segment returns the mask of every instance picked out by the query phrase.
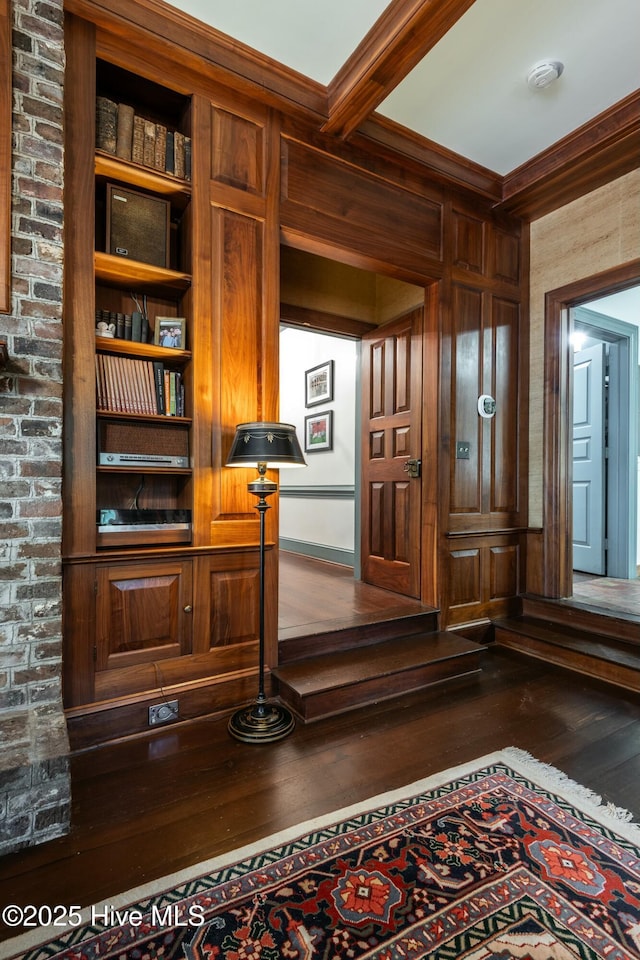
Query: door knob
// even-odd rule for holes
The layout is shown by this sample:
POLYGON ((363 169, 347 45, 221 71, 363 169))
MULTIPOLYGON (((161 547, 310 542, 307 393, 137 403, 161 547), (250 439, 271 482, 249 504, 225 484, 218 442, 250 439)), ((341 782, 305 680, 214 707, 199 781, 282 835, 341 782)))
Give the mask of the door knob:
POLYGON ((421 471, 421 459, 409 459, 404 463, 403 470, 412 478, 419 478, 421 471))
POLYGON ((183 609, 185 613, 191 613, 192 611, 192 605, 188 604, 186 605, 185 605, 183 609))

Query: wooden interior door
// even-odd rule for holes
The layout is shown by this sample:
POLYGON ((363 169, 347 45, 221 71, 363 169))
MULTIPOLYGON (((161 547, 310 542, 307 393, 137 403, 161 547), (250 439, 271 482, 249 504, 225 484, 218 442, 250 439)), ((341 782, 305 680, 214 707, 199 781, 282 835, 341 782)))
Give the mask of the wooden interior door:
POLYGON ((362 419, 363 447, 362 451, 361 516, 362 542, 361 549, 362 577, 366 582, 412 597, 420 598, 421 478, 409 476, 408 461, 421 459, 422 338, 423 308, 418 308, 363 338, 362 353, 362 419))
POLYGON ((605 367, 604 344, 598 343, 574 354, 573 431, 573 569, 602 576, 606 573, 605 546, 605 367))

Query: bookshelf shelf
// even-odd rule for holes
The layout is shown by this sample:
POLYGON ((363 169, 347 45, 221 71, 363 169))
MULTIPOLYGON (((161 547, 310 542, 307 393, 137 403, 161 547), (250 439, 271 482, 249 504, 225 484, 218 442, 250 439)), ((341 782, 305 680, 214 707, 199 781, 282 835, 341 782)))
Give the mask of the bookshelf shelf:
POLYGON ((191 182, 171 175, 154 171, 140 164, 97 151, 95 158, 95 176, 110 180, 114 180, 144 189, 157 194, 170 198, 178 204, 182 201, 186 205, 192 194, 191 182))
POLYGON ((96 415, 98 419, 136 422, 144 422, 164 425, 169 426, 178 426, 189 427, 192 423, 192 419, 188 417, 163 415, 159 414, 151 414, 133 413, 105 410, 97 410, 96 415))
POLYGON ((183 293, 191 286, 191 275, 186 273, 171 270, 97 251, 94 255, 95 261, 95 275, 97 281, 112 286, 132 286, 139 290, 151 291, 156 290, 167 292, 183 293))
POLYGON ((169 475, 190 476, 192 473, 192 469, 187 467, 160 467, 135 465, 119 466, 109 466, 101 465, 96 468, 99 474, 122 474, 169 475))
POLYGON ((96 336, 96 349, 102 352, 161 361, 172 366, 188 363, 192 358, 191 351, 166 348, 158 345, 144 343, 116 338, 108 338, 96 336))

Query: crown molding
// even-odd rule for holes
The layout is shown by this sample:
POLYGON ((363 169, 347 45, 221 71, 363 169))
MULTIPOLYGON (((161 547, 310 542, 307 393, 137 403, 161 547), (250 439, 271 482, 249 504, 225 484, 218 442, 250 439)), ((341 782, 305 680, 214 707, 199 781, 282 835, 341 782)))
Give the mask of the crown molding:
POLYGON ((637 90, 503 178, 502 198, 498 208, 530 220, 534 220, 621 176, 640 166, 640 90, 637 90))

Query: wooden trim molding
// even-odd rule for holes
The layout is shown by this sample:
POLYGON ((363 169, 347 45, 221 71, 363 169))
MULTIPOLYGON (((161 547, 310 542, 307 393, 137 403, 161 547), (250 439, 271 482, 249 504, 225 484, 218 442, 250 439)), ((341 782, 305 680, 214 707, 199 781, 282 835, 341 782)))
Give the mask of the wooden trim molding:
POLYGON ((536 219, 624 174, 637 167, 640 159, 640 89, 582 126, 504 178, 500 208, 530 220, 536 219))
POLYGON ((572 595, 571 431, 570 427, 572 359, 569 340, 570 334, 570 309, 595 297, 605 296, 638 283, 640 279, 640 258, 625 264, 546 293, 545 305, 544 444, 543 481, 544 489, 542 561, 543 576, 541 585, 543 597, 556 599, 572 595))
MULTIPOLYGON (((430 175, 440 184, 459 189, 495 204, 496 208, 531 221, 624 174, 638 165, 640 150, 640 92, 634 93, 504 177, 374 112, 376 107, 471 6, 474 0, 393 0, 327 88, 158 0, 65 0, 65 9, 97 25, 99 47, 117 62, 123 50, 131 47, 131 26, 145 35, 144 48, 136 47, 141 72, 155 72, 167 57, 177 63, 191 87, 204 90, 216 82, 280 111, 285 117, 311 125, 319 137, 330 134, 336 144, 348 141, 379 162, 387 160, 417 176, 430 175)), ((10 73, 10 56, 2 56, 0 69, 10 73)), ((10 88, 8 104, 4 104, 0 92, 0 111, 11 107, 10 88)), ((9 0, 0 0, 0 14, 9 7, 9 0)), ((4 162, 0 168, 0 177, 6 176, 4 162)), ((10 44, 10 32, 2 41, 10 44)), ((0 240, 0 254, 6 253, 0 240)), ((0 178, 0 188, 8 186, 0 178)))
POLYGON ((12 59, 11 38, 12 32, 10 0, 0 0, 0 313, 9 313, 11 309, 11 151, 12 59))
POLYGON ((281 322, 290 326, 326 332, 359 339, 376 328, 375 324, 351 318, 314 309, 281 303, 280 308, 280 314, 281 322))
POLYGON ((475 0, 432 0, 428 3, 418 0, 393 0, 328 86, 329 118, 322 128, 324 132, 346 138, 353 132, 472 5, 475 0))

